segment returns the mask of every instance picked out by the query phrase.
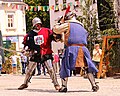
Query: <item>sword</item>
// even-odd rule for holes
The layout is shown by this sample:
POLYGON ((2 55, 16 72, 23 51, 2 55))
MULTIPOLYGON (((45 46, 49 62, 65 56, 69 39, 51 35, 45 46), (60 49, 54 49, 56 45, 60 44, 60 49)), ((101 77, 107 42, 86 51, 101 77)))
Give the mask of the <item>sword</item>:
POLYGON ((5 48, 1 46, 0 45, 0 49, 1 49, 11 52, 16 52, 17 54, 17 52, 21 53, 21 51, 17 51, 5 48))

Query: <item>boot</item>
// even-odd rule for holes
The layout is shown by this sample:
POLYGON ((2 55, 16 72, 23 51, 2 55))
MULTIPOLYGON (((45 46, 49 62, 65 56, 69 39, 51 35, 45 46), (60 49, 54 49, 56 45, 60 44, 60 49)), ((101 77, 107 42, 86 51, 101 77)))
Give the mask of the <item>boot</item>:
POLYGON ((31 65, 27 68, 26 75, 24 81, 24 83, 17 89, 20 90, 21 90, 28 87, 28 83, 29 83, 32 76, 32 73, 33 71, 36 67, 37 66, 36 63, 32 62, 30 62, 30 64, 28 65, 31 65))
POLYGON ((97 92, 99 90, 99 86, 95 83, 97 85, 92 87, 93 92, 97 92))
POLYGON ((20 90, 27 88, 29 86, 27 84, 23 84, 17 89, 20 90))
POLYGON ((67 92, 67 87, 62 85, 62 86, 59 90, 59 92, 67 92))
POLYGON ((99 82, 95 82, 95 79, 92 73, 88 73, 87 76, 88 74, 88 78, 91 84, 93 92, 97 92, 99 90, 99 86, 96 84, 99 82))
POLYGON ((30 80, 32 76, 27 75, 25 80, 24 84, 20 85, 21 86, 17 89, 20 90, 24 89, 28 87, 28 82, 32 83, 30 81, 30 80), (26 82, 26 83, 25 84, 25 82, 26 82))
POLYGON ((68 78, 64 78, 60 81, 62 82, 62 86, 59 90, 59 92, 67 92, 67 84, 68 78))

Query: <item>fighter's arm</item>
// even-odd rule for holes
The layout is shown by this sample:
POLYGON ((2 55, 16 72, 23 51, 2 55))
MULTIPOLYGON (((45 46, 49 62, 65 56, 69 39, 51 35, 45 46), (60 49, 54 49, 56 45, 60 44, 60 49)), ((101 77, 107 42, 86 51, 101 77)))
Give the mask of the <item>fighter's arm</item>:
POLYGON ((64 23, 60 25, 55 25, 53 28, 53 32, 57 34, 62 34, 68 30, 69 26, 69 24, 68 23, 64 23))
POLYGON ((64 33, 66 33, 69 28, 69 24, 67 23, 63 23, 61 24, 56 25, 58 24, 56 24, 53 28, 53 36, 56 42, 60 41, 63 42, 64 40, 64 33))

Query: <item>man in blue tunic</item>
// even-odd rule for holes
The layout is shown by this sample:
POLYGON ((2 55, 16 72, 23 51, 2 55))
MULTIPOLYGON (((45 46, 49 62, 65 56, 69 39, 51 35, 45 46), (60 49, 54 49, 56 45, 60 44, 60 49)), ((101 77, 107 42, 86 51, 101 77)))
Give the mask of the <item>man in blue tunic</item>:
POLYGON ((53 29, 53 30, 56 34, 60 34, 62 35, 65 46, 66 46, 63 58, 62 59, 62 63, 60 73, 60 77, 62 82, 62 86, 59 91, 60 92, 67 92, 67 85, 68 77, 70 77, 70 71, 75 69, 75 67, 80 67, 86 71, 87 75, 88 78, 92 86, 93 93, 94 92, 96 92, 99 88, 98 84, 97 86, 95 80, 93 73, 99 72, 98 71, 94 65, 91 59, 91 57, 89 51, 86 47, 87 43, 87 39, 88 33, 82 25, 77 19, 76 21, 76 14, 75 14, 72 12, 68 12, 65 16, 64 18, 65 19, 60 21, 60 24, 56 24, 53 29))

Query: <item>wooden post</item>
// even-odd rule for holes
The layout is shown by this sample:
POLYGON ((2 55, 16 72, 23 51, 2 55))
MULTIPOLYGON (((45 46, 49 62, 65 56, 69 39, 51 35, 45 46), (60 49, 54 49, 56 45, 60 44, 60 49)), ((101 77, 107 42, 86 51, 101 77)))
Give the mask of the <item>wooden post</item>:
MULTIPOLYGON (((105 59, 106 59, 105 66, 106 64, 106 70, 108 70, 109 60, 109 56, 110 55, 107 55, 105 59)), ((106 42, 106 49, 109 51, 109 48, 108 39, 106 38, 107 39, 106 42)), ((110 54, 109 53, 108 51, 108 54, 110 54)))
POLYGON ((105 64, 107 68, 106 70, 108 70, 109 59, 109 53, 107 53, 108 55, 106 57, 105 54, 106 49, 109 51, 112 47, 114 43, 113 41, 112 44, 111 43, 109 47, 108 43, 108 39, 114 38, 112 39, 116 38, 120 38, 120 35, 113 35, 111 36, 104 36, 103 39, 102 50, 102 54, 99 66, 99 71, 97 75, 97 78, 100 78, 101 77, 102 69, 102 68, 104 57, 106 61, 105 64))
POLYGON ((99 67, 99 71, 97 75, 97 79, 98 77, 99 79, 102 72, 102 67, 104 56, 106 47, 106 43, 107 39, 105 35, 103 38, 102 51, 102 55, 100 61, 99 67))
MULTIPOLYGON (((108 52, 106 56, 106 70, 110 69, 109 68, 109 52, 108 52)), ((113 42, 109 45, 107 45, 107 50, 109 51, 110 50, 115 42, 113 42)), ((108 39, 107 40, 108 42, 108 39)))

